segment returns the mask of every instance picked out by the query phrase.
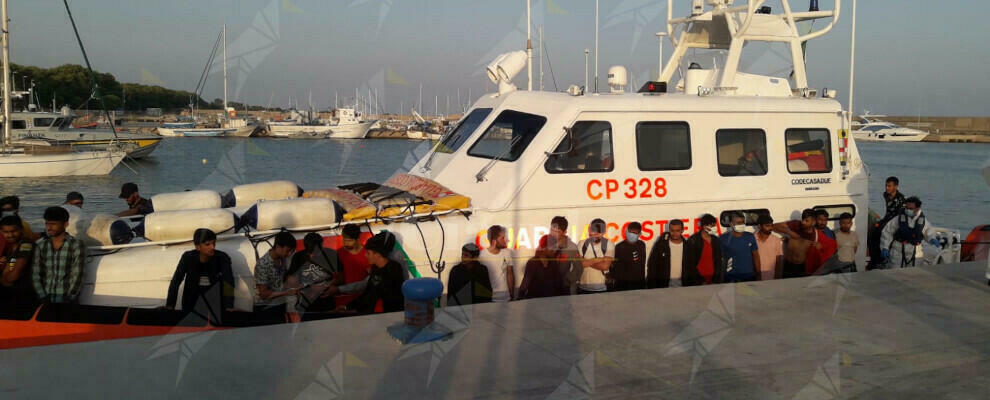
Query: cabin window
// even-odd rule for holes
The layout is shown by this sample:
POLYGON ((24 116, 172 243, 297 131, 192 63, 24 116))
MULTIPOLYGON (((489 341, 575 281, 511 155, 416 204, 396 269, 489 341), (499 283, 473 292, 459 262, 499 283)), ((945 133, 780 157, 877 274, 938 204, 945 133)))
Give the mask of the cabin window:
POLYGON ((851 204, 843 204, 839 205, 822 205, 813 207, 814 210, 824 210, 828 212, 829 216, 829 220, 836 221, 840 219, 841 214, 846 213, 850 213, 854 218, 856 215, 856 209, 855 205, 851 204))
POLYGON ((613 170, 614 158, 612 147, 612 128, 610 123, 605 121, 581 121, 574 124, 571 130, 572 134, 565 137, 549 157, 545 165, 546 172, 553 173, 609 172, 613 170))
POLYGON ((26 122, 25 120, 11 120, 11 129, 27 129, 26 122))
POLYGON ((744 215, 745 224, 748 226, 756 226, 758 218, 762 215, 770 215, 770 211, 767 209, 752 209, 748 210, 733 210, 723 211, 720 215, 719 222, 724 227, 731 227, 731 218, 734 212, 744 215))
POLYGON ((636 127, 636 134, 637 156, 639 169, 643 171, 682 170, 691 169, 692 163, 689 126, 685 122, 639 122, 636 127))
POLYGON ((40 128, 44 127, 48 127, 52 126, 52 125, 55 120, 54 118, 34 118, 33 123, 34 127, 40 128))
POLYGON ((718 170, 720 175, 726 177, 749 176, 759 176, 766 175, 768 170, 765 131, 758 129, 733 129, 729 130, 717 130, 716 135, 716 141, 718 156, 718 170))
POLYGON ((793 174, 827 173, 832 171, 832 160, 830 148, 830 132, 826 129, 787 129, 785 133, 788 171, 793 174))
POLYGON ((470 113, 463 120, 451 133, 446 136, 442 142, 436 149, 437 152, 446 153, 452 153, 459 149, 464 142, 472 135, 493 110, 490 108, 477 108, 470 113))
POLYGON ((469 148, 468 155, 485 158, 497 158, 504 161, 514 161, 518 159, 538 133, 547 120, 545 117, 511 110, 506 110, 501 113, 486 130, 482 136, 469 148))

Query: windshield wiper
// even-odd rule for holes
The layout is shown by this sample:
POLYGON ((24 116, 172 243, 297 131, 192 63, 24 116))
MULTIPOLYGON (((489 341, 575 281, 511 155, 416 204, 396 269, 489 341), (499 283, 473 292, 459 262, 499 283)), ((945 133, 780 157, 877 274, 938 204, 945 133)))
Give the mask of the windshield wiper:
POLYGON ((478 183, 485 181, 485 177, 489 171, 495 164, 498 160, 499 161, 511 152, 514 147, 522 137, 522 135, 514 137, 505 151, 495 157, 479 171, 476 175, 476 179, 478 183))

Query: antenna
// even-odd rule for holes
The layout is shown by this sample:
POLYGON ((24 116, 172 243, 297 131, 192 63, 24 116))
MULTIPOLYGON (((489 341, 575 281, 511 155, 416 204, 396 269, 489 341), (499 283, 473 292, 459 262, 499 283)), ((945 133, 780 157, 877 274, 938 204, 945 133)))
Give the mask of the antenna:
POLYGON ((598 71, 599 49, 599 0, 595 0, 595 67, 594 88, 594 92, 598 94, 598 71))
POLYGON ((532 91, 533 86, 532 83, 533 79, 532 68, 532 50, 531 27, 531 0, 527 0, 527 62, 528 84, 528 90, 532 91))
POLYGON ((543 27, 542 24, 539 28, 539 58, 540 62, 539 71, 539 90, 542 91, 544 90, 544 77, 543 66, 544 62, 543 37, 543 27))
POLYGON ((4 147, 10 146, 11 125, 10 121, 11 111, 11 84, 9 56, 9 35, 7 11, 7 0, 2 0, 2 34, 3 78, 3 143, 4 147))
POLYGON ((658 77, 658 81, 662 80, 663 70, 664 66, 663 61, 663 43, 664 37, 668 34, 665 32, 659 32, 655 34, 658 38, 659 46, 659 50, 658 77))
POLYGON ((587 91, 589 83, 589 49, 585 49, 584 51, 585 55, 585 81, 584 90, 586 94, 588 92, 587 91))
POLYGON ((854 112, 853 104, 854 96, 854 79, 855 59, 856 37, 856 20, 857 0, 852 0, 852 20, 851 43, 850 69, 849 90, 849 112, 848 119, 850 128, 851 126, 852 116, 854 112))

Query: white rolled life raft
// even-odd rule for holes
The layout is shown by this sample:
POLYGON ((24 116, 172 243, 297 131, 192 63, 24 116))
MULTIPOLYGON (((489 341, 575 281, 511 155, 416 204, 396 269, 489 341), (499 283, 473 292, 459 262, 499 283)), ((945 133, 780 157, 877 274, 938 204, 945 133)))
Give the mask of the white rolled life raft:
POLYGON ((292 199, 300 197, 303 191, 299 186, 292 182, 283 180, 240 185, 233 188, 223 196, 223 207, 248 206, 262 200, 275 200, 292 199))
POLYGON ((227 209, 204 209, 202 210, 186 210, 155 212, 146 216, 144 222, 144 237, 151 241, 192 240, 195 230, 201 228, 207 228, 218 234, 230 230, 236 226, 237 220, 235 215, 227 209))
MULTIPOLYGON (((70 210, 70 220, 66 230, 71 235, 81 240, 88 246, 97 246, 116 245, 129 243, 134 237, 130 225, 124 220, 114 215, 102 214, 98 214, 88 215, 80 211, 70 210)), ((76 207, 71 207, 77 210, 80 210, 76 207)))
POLYGON ((331 200, 322 198, 298 198, 286 200, 261 201, 246 212, 241 218, 241 225, 250 227, 260 231, 284 228, 288 229, 331 225, 339 221, 340 216, 339 210, 331 200))
POLYGON ((152 197, 151 200, 155 211, 197 210, 202 209, 212 209, 221 208, 221 197, 218 192, 210 190, 196 190, 192 191, 159 194, 152 197))

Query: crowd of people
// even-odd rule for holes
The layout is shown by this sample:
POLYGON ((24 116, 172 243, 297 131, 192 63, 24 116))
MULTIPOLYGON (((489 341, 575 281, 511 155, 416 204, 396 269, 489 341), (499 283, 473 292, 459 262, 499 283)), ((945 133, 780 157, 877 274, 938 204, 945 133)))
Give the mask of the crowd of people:
MULTIPOLYGON (((506 227, 495 225, 487 229, 487 249, 470 242, 462 247, 461 261, 448 272, 446 305, 461 305, 558 296, 778 279, 857 271, 858 235, 852 230, 853 214, 838 215, 838 230, 829 229, 830 214, 822 209, 805 209, 798 220, 776 222, 766 213, 755 217, 755 232, 751 232, 744 213, 729 213, 723 224, 729 228, 720 235, 719 220, 709 213, 700 217, 700 230, 687 237, 683 220, 671 220, 649 249, 641 238, 642 226, 637 222, 628 223, 616 241, 604 237, 608 223, 599 217, 588 223, 587 238, 576 243, 568 234, 569 220, 560 216, 551 219, 549 233, 539 239, 535 255, 521 263, 509 245, 506 227)), ((404 300, 400 286, 411 274, 396 255, 396 236, 384 231, 363 241, 360 227, 351 224, 341 227, 340 246, 325 246, 325 238, 316 233, 307 234, 299 251, 295 237, 287 231, 273 235, 270 250, 258 258, 254 272, 254 312, 281 315, 289 311, 305 315, 317 312, 358 313, 362 314, 403 310, 404 300)), ((68 207, 83 207, 84 197, 72 191, 62 205, 44 210, 45 229, 39 235, 18 215, 19 199, 11 196, 0 199, 0 269, 0 302, 51 303, 78 303, 85 268, 86 244, 66 232, 69 219, 68 207)), ((181 255, 167 291, 165 307, 218 316, 234 307, 235 281, 229 256, 216 248, 216 234, 208 229, 197 229, 192 238, 194 248, 181 255)), ((869 243, 871 262, 867 269, 914 266, 915 247, 927 240, 938 246, 933 229, 921 211, 921 201, 915 197, 906 198, 898 191, 899 181, 894 176, 886 180, 886 215, 872 228, 869 243)), ((141 197, 135 184, 126 183, 119 194, 129 207, 119 215, 140 215, 154 211, 150 201, 141 197)))

